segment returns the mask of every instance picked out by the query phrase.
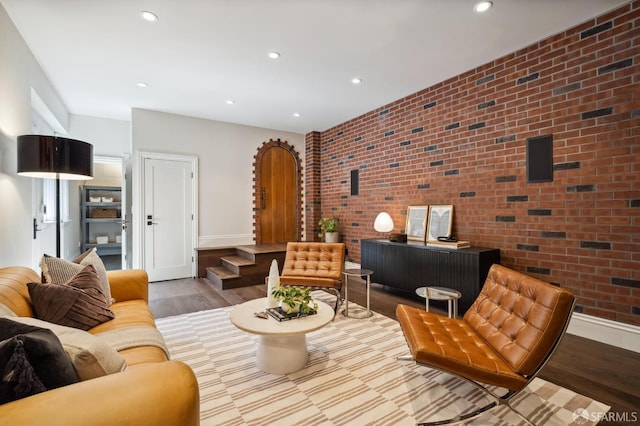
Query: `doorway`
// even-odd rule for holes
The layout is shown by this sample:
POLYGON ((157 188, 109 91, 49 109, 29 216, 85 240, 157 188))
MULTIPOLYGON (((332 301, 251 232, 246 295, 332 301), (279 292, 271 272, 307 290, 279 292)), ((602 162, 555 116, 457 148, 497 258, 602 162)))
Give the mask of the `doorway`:
POLYGON ((302 212, 302 176, 300 158, 294 148, 285 141, 277 140, 264 143, 256 156, 255 171, 255 213, 256 244, 284 243, 291 241, 299 241, 301 236, 302 222, 301 218, 302 212))
MULTIPOLYGON (((107 270, 131 269, 132 265, 131 255, 132 249, 132 240, 130 232, 131 214, 131 203, 130 190, 127 177, 130 175, 130 156, 119 157, 101 156, 94 156, 94 179, 84 183, 92 187, 99 187, 119 189, 120 196, 118 200, 120 203, 120 209, 119 222, 117 228, 120 232, 115 232, 112 236, 113 249, 109 250, 110 254, 102 254, 100 248, 98 252, 107 270)), ((84 240, 86 236, 82 235, 81 238, 84 240)))

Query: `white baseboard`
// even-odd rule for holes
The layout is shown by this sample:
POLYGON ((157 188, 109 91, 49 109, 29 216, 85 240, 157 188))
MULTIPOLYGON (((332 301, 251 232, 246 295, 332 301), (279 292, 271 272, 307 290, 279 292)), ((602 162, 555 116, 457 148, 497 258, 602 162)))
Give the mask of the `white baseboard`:
POLYGON ((640 327, 610 320, 573 312, 571 320, 567 332, 571 334, 597 341, 614 346, 640 353, 640 327))
POLYGON ((200 236, 198 239, 198 248, 207 247, 222 247, 240 245, 250 245, 255 244, 253 234, 236 234, 232 235, 218 235, 200 236))

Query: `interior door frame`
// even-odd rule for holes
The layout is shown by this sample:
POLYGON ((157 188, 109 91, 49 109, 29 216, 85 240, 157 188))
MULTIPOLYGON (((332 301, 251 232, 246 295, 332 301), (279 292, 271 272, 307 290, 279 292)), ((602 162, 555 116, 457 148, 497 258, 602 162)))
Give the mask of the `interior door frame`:
MULTIPOLYGON (((195 156, 150 152, 146 151, 138 151, 136 154, 136 168, 133 172, 133 198, 132 213, 133 235, 134 239, 133 244, 133 268, 145 269, 145 248, 144 244, 146 227, 144 223, 144 214, 145 208, 144 204, 145 162, 147 159, 173 161, 190 162, 194 174, 191 187, 192 193, 192 210, 194 216, 192 222, 192 233, 191 237, 192 243, 192 255, 195 259, 195 251, 197 247, 198 225, 198 158, 195 156)), ((192 261, 192 276, 197 277, 197 261, 192 261)))
POLYGON ((131 189, 128 188, 127 169, 130 159, 127 155, 119 156, 108 156, 94 155, 93 163, 108 164, 118 164, 121 168, 120 182, 121 186, 121 221, 126 223, 128 229, 124 230, 124 224, 121 224, 121 233, 122 237, 121 250, 121 269, 131 269, 131 253, 129 253, 127 247, 130 246, 131 235, 130 231, 131 227, 131 208, 128 195, 131 189))

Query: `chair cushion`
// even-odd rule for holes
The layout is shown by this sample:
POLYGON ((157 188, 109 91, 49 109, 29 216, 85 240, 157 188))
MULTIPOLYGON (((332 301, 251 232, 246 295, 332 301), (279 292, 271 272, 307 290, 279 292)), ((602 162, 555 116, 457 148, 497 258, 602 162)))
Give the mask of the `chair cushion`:
POLYGON ((463 318, 475 332, 494 348, 513 370, 522 375, 530 375, 535 371, 563 332, 566 322, 570 316, 574 298, 570 292, 537 279, 494 263, 491 268, 481 292, 463 318))
MULTIPOLYGON (((281 283, 288 284, 298 283, 303 286, 303 278, 318 279, 317 285, 322 286, 329 286, 340 287, 342 280, 342 272, 344 264, 344 259, 345 245, 340 243, 299 242, 288 242, 285 260, 281 275, 281 283), (286 282, 294 277, 300 280, 295 282, 286 282)), ((314 286, 317 284, 305 284, 309 286, 314 286)))
POLYGON ((340 282, 330 278, 315 277, 303 276, 280 276, 280 285, 295 285, 309 287, 327 287, 331 288, 335 287, 340 288, 340 282))
POLYGON ((445 317, 405 305, 398 305, 396 313, 413 357, 416 362, 431 366, 481 382, 514 390, 518 390, 526 386, 527 380, 514 372, 506 362, 463 320, 445 317))

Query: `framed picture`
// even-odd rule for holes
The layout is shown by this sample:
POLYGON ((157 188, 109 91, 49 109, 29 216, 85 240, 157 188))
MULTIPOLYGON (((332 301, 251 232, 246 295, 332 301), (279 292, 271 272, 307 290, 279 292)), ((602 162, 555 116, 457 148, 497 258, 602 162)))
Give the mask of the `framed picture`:
POLYGON ((415 240, 424 241, 427 221, 427 215, 429 210, 429 206, 408 206, 407 210, 406 227, 407 240, 415 240))
POLYGON ((453 205, 434 205, 430 207, 429 212, 427 232, 427 241, 432 241, 437 240, 438 237, 446 237, 450 235, 452 230, 453 209, 453 205))

